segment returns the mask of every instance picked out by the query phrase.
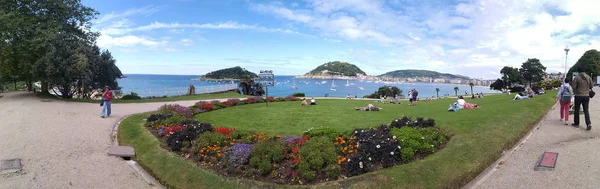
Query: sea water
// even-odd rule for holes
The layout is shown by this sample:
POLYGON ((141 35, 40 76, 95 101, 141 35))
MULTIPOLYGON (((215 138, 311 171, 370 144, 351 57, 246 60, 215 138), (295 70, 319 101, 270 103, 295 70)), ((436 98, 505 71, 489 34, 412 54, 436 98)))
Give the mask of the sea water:
MULTIPOLYGON (((462 84, 422 83, 390 83, 374 81, 346 80, 302 79, 295 79, 294 76, 275 76, 275 86, 268 87, 269 96, 287 96, 297 92, 304 93, 309 97, 312 96, 346 97, 347 95, 361 97, 373 93, 380 87, 385 85, 390 86, 396 86, 402 90, 405 96, 409 90, 415 88, 419 93, 419 98, 424 98, 436 96, 436 88, 440 88, 439 96, 443 96, 447 93, 453 96, 455 95, 454 87, 459 87, 458 95, 464 95, 471 92, 470 86, 462 84)), ((197 81, 192 79, 201 77, 197 75, 161 75, 139 74, 126 74, 127 78, 119 79, 118 82, 124 93, 135 92, 142 96, 162 96, 163 91, 179 90, 181 94, 185 94, 186 88, 192 83, 196 88, 206 86, 215 86, 227 84, 232 84, 232 82, 197 81)), ((490 90, 489 87, 479 86, 474 86, 472 90, 476 93, 498 93, 498 91, 490 90)), ((237 85, 238 81, 233 83, 237 85)))

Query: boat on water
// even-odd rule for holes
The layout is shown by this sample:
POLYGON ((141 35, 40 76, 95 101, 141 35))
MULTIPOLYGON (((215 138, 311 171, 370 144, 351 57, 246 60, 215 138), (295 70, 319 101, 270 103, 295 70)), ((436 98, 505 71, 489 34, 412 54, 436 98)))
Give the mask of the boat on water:
POLYGON ((344 85, 346 86, 350 86, 349 80, 346 81, 348 82, 344 85))
POLYGON ((322 81, 321 84, 326 84, 328 82, 326 81, 322 81))
POLYGON ((293 83, 294 85, 292 87, 293 89, 297 89, 298 87, 294 79, 293 83))
POLYGON ((330 90, 332 91, 336 91, 336 87, 335 89, 336 85, 334 84, 334 80, 332 80, 332 84, 330 90))
POLYGON ((362 83, 358 88, 361 90, 364 90, 363 85, 362 87, 362 83))

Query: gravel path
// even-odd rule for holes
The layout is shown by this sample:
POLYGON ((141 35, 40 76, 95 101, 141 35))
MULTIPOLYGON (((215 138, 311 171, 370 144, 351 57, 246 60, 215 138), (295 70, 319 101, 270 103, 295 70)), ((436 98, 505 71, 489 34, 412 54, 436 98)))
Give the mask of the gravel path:
MULTIPOLYGON (((0 99, 0 159, 21 158, 23 167, 21 171, 16 173, 0 173, 0 188, 22 189, 44 188, 153 188, 136 174, 126 162, 119 158, 107 156, 108 148, 112 145, 111 136, 112 126, 122 117, 131 114, 155 110, 160 106, 170 102, 127 104, 113 104, 111 117, 102 119, 99 115, 100 109, 100 104, 67 102, 55 100, 50 102, 41 102, 34 94, 22 92, 2 93, 4 97, 0 99)), ((198 101, 178 101, 180 105, 190 106, 198 101)))

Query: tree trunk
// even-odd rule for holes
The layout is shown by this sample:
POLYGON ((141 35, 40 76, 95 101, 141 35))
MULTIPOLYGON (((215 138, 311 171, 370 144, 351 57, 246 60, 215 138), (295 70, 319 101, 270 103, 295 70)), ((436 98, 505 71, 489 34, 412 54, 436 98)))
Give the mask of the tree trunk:
POLYGON ((13 81, 14 85, 14 90, 17 91, 17 87, 16 80, 13 81))
POLYGON ((39 93, 45 94, 49 94, 48 85, 49 84, 45 81, 41 81, 41 92, 39 93))

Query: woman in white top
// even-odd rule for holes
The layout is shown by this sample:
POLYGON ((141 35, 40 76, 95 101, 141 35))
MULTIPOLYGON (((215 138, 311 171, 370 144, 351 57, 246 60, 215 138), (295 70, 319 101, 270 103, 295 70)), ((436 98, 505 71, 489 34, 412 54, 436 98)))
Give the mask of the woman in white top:
POLYGON ((310 105, 318 105, 316 103, 316 99, 315 101, 314 96, 313 98, 312 96, 310 105))

